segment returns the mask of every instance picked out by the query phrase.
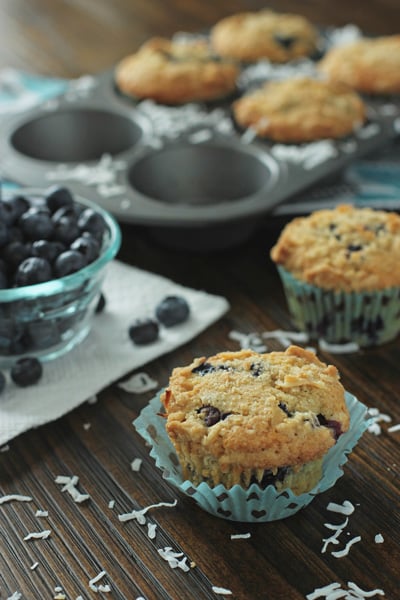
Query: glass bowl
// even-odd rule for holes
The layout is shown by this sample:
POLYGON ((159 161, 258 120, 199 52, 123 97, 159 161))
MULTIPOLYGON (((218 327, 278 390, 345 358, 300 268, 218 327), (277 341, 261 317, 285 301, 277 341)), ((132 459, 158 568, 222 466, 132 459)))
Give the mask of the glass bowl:
MULTIPOLYGON (((25 356, 34 356, 43 361, 54 359, 69 351, 84 339, 90 330, 94 315, 99 299, 107 265, 118 252, 121 242, 121 231, 115 219, 106 211, 96 204, 73 193, 75 202, 87 208, 92 208, 103 217, 106 226, 99 257, 87 266, 72 274, 41 283, 20 287, 0 289, 0 366, 9 367, 17 360, 25 356)), ((22 188, 21 193, 29 197, 40 197, 46 194, 44 190, 22 188)))

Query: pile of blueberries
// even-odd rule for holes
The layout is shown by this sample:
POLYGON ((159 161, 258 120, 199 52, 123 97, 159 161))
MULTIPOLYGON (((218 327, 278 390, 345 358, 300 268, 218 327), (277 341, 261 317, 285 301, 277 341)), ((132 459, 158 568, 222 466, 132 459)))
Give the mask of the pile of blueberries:
POLYGON ((28 198, 22 193, 0 201, 0 289, 6 289, 37 284, 74 273, 95 260, 100 255, 102 240, 106 225, 102 216, 92 208, 85 207, 74 201, 72 194, 66 187, 51 187, 41 198, 28 198))
MULTIPOLYGON (((79 319, 82 315, 45 319, 41 317, 43 311, 61 310, 63 306, 74 301, 79 290, 38 299, 33 296, 13 301, 1 301, 1 291, 33 285, 60 278, 78 271, 98 258, 102 250, 104 236, 107 226, 101 214, 95 210, 76 202, 68 187, 53 186, 39 196, 24 194, 23 190, 7 198, 0 198, 0 354, 4 356, 27 355, 15 363, 10 372, 11 378, 16 384, 24 387, 33 384, 40 379, 42 372, 41 363, 31 355, 37 350, 43 350, 60 342, 65 331, 72 327, 74 318, 79 319)), ((5 376, 0 372, 0 394, 5 386, 5 376)))

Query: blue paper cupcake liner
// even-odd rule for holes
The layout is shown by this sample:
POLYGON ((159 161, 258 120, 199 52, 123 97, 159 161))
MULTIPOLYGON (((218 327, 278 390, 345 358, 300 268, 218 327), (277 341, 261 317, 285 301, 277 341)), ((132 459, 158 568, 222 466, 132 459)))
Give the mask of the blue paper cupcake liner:
POLYGON ((348 292, 324 290, 314 285, 300 281, 278 264, 277 268, 284 288, 290 314, 294 324, 299 330, 307 332, 314 339, 322 338, 330 343, 344 344, 352 341, 363 347, 383 344, 395 338, 400 333, 400 287, 388 288, 383 290, 359 292, 348 292))
POLYGON ((350 426, 348 431, 340 436, 336 444, 328 452, 323 461, 323 474, 319 483, 309 492, 296 496, 289 488, 279 492, 271 485, 262 490, 258 484, 252 484, 247 490, 237 485, 228 490, 221 484, 213 488, 204 482, 197 486, 183 478, 178 458, 166 431, 164 418, 159 415, 162 408, 160 398, 161 390, 141 412, 133 424, 137 431, 151 447, 150 454, 156 465, 163 473, 164 478, 181 492, 194 500, 202 509, 215 516, 229 520, 256 523, 272 521, 290 517, 310 503, 315 496, 331 488, 343 474, 342 466, 348 461, 347 457, 371 422, 365 405, 358 401, 356 397, 345 391, 346 402, 350 415, 350 426))

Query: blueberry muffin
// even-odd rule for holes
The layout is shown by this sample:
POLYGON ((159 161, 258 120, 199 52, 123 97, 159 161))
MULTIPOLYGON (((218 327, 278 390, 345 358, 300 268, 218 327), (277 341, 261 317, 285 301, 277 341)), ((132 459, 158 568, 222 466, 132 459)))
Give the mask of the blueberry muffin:
POLYGON ((400 94, 400 34, 375 38, 363 38, 351 43, 333 47, 318 64, 319 70, 331 80, 345 83, 360 92, 370 94, 400 94))
POLYGON ((264 58, 277 63, 284 63, 294 59, 311 55, 316 52, 318 41, 317 31, 307 19, 298 15, 277 13, 270 10, 264 10, 257 12, 243 12, 222 19, 212 28, 210 36, 212 46, 219 55, 236 59, 243 62, 254 62, 264 58))
POLYGON ((293 320, 299 329, 307 331, 314 338, 323 337, 327 342, 344 343, 352 341, 364 346, 382 343, 396 337, 400 329, 400 217, 397 213, 345 205, 340 205, 333 209, 315 211, 310 216, 296 218, 286 225, 271 252, 271 258, 277 265, 282 279, 293 320))
POLYGON ((207 101, 222 98, 234 92, 239 71, 235 62, 229 59, 222 59, 211 52, 208 43, 202 39, 179 41, 174 41, 163 38, 153 38, 146 42, 136 53, 122 59, 116 67, 115 76, 116 85, 121 92, 137 99, 151 99, 160 103, 175 105, 193 101, 207 101))
POLYGON ((232 104, 232 108, 235 121, 241 128, 253 128, 258 136, 268 138, 276 142, 293 143, 309 142, 327 138, 340 138, 350 134, 364 122, 366 117, 366 108, 358 94, 343 84, 339 83, 319 80, 307 77, 300 77, 284 80, 267 82, 260 88, 244 96, 232 104))
POLYGON ((222 352, 209 358, 197 358, 190 365, 174 369, 167 388, 160 397, 166 412, 166 430, 176 450, 183 472, 183 476, 195 485, 205 482, 212 488, 221 483, 228 490, 237 484, 246 490, 253 482, 264 488, 271 484, 279 490, 290 488, 296 495, 311 490, 321 478, 323 458, 341 434, 349 429, 349 416, 344 393, 336 367, 324 364, 311 352, 292 345, 287 351, 260 354, 250 350, 235 352, 222 352))

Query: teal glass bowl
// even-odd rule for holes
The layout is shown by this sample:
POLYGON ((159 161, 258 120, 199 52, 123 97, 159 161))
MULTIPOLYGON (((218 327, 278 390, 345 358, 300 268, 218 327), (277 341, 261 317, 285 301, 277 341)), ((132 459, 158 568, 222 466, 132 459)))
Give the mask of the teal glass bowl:
MULTIPOLYGON (((71 350, 87 336, 93 323, 93 319, 100 296, 107 265, 116 256, 121 244, 121 232, 118 224, 110 214, 95 203, 74 194, 75 201, 86 208, 92 208, 103 217, 106 227, 103 237, 100 255, 96 260, 80 270, 70 275, 33 285, 0 290, 0 366, 9 367, 17 360, 25 356, 34 356, 43 361, 52 360, 71 350)), ((22 188, 23 195, 39 197, 43 195, 43 191, 22 188)))

